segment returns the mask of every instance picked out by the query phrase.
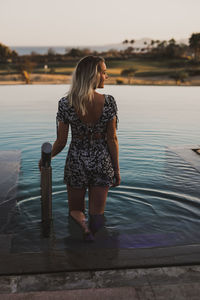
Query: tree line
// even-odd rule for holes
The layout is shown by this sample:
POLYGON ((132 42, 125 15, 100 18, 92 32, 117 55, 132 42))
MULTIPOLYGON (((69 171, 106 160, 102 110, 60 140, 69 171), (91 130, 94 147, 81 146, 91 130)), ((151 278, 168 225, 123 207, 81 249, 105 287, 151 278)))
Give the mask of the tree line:
POLYGON ((194 61, 199 62, 200 58, 200 33, 193 33, 189 39, 189 45, 183 44, 177 44, 173 38, 168 41, 153 40, 152 39, 150 43, 144 42, 144 47, 140 48, 134 47, 135 40, 124 40, 121 44, 127 44, 127 49, 121 50, 111 49, 107 51, 99 53, 91 50, 87 48, 83 49, 76 48, 66 49, 66 54, 58 54, 51 48, 48 49, 47 53, 43 55, 33 52, 29 55, 19 55, 16 51, 12 50, 7 46, 0 43, 0 64, 11 63, 26 64, 27 61, 30 61, 34 63, 47 63, 50 61, 66 61, 72 59, 78 59, 87 55, 101 55, 107 58, 113 58, 126 59, 138 56, 153 58, 157 57, 158 58, 165 59, 182 58, 182 57, 186 58, 190 56, 194 61))
MULTIPOLYGON (((29 55, 19 55, 16 51, 12 50, 7 46, 0 43, 0 64, 1 74, 16 73, 20 73, 23 79, 26 83, 30 83, 30 74, 35 70, 39 73, 49 73, 51 74, 58 73, 59 68, 65 66, 74 68, 76 62, 82 57, 89 55, 100 55, 109 60, 109 62, 119 60, 128 60, 134 58, 166 61, 166 63, 177 70, 165 72, 166 75, 174 79, 176 83, 185 81, 190 76, 200 75, 199 65, 200 63, 200 33, 193 33, 189 39, 189 45, 176 43, 175 39, 170 39, 169 41, 151 40, 150 42, 144 41, 144 47, 134 47, 135 39, 125 40, 121 43, 128 46, 123 50, 112 49, 100 53, 87 48, 83 49, 76 48, 66 49, 65 54, 57 54, 53 48, 49 48, 46 54, 40 54, 33 52, 29 55), (196 65, 197 69, 192 66, 192 68, 185 68, 186 63, 188 65, 196 65)), ((138 70, 130 66, 130 67, 121 70, 120 76, 128 78, 128 83, 132 84, 133 77, 138 76, 142 77, 149 76, 160 76, 162 72, 158 71, 150 72, 138 72, 138 70)), ((117 84, 123 84, 123 79, 117 79, 117 84)), ((71 75, 71 71, 66 69, 65 74, 71 75)))

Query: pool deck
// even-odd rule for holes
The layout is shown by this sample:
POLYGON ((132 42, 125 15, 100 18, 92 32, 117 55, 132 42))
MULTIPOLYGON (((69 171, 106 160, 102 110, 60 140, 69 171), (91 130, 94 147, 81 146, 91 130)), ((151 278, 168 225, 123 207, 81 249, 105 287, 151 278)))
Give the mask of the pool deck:
POLYGON ((0 276, 0 300, 13 299, 68 299, 73 300, 84 299, 119 299, 154 300, 186 299, 190 300, 199 299, 200 289, 199 280, 200 282, 200 266, 193 266, 166 267, 154 268, 147 268, 125 269, 111 270, 93 271, 71 272, 64 272, 40 274, 0 276))
POLYGON ((191 245, 189 246, 183 246, 163 248, 127 249, 99 249, 91 250, 89 245, 87 251, 77 249, 62 251, 55 251, 32 253, 10 253, 1 251, 0 260, 0 299, 45 299, 80 299, 85 296, 88 299, 101 299, 104 297, 107 299, 127 299, 127 297, 134 299, 199 299, 200 285, 199 286, 200 276, 200 245, 191 245))

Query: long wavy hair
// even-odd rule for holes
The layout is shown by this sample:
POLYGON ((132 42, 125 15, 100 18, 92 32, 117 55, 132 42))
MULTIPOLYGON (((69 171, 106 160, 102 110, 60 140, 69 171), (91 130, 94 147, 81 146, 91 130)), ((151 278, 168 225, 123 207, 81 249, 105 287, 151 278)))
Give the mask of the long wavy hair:
POLYGON ((94 95, 94 91, 98 86, 100 82, 101 62, 105 62, 103 58, 99 56, 86 56, 78 62, 72 77, 72 82, 68 95, 70 105, 72 106, 79 112, 84 116, 87 112, 86 107, 86 103, 92 101, 94 95))

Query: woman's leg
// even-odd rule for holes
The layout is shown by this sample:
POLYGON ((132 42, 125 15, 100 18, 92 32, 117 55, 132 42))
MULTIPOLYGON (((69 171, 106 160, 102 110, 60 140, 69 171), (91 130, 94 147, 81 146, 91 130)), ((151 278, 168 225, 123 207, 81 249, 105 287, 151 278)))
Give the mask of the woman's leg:
POLYGON ((107 196, 109 188, 110 187, 102 187, 98 186, 98 187, 91 186, 89 189, 89 210, 90 220, 89 225, 91 230, 93 234, 95 233, 103 227, 105 222, 104 217, 104 211, 106 203, 107 196))
POLYGON ((69 208, 69 212, 74 211, 82 211, 84 214, 85 208, 85 200, 86 188, 74 188, 68 185, 67 184, 68 202, 69 208))
POLYGON ((94 186, 90 186, 89 189, 89 214, 91 215, 104 214, 104 211, 106 203, 107 196, 109 188, 110 187, 94 186))
POLYGON ((88 232, 89 230, 86 224, 86 219, 84 214, 85 208, 85 198, 86 190, 85 188, 79 189, 73 188, 69 186, 67 186, 68 198, 69 212, 71 217, 74 218, 77 223, 81 225, 85 232, 88 232))

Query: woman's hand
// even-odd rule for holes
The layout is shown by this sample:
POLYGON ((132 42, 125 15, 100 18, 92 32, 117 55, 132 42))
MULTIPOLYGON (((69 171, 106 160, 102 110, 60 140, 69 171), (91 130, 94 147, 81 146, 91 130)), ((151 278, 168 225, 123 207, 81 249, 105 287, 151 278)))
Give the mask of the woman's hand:
POLYGON ((114 175, 114 182, 113 187, 119 186, 121 181, 120 173, 118 172, 117 171, 114 175))

